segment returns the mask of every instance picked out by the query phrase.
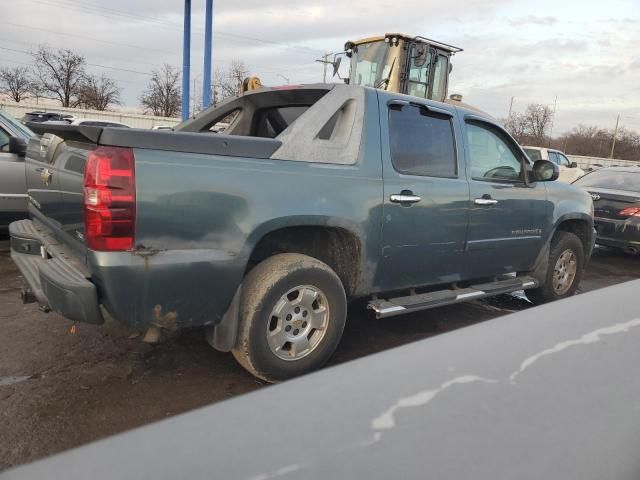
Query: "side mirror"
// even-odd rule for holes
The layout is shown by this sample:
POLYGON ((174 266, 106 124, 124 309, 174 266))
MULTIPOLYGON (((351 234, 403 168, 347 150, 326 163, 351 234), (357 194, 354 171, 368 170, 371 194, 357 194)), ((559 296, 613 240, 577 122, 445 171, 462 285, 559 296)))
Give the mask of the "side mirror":
POLYGON ((9 138, 9 153, 15 154, 20 157, 25 157, 27 149, 27 141, 20 137, 16 137, 14 136, 9 138))
POLYGON ((558 179, 559 175, 559 167, 551 161, 545 160, 537 160, 533 165, 532 171, 534 180, 543 182, 550 181, 554 181, 558 179))
POLYGON ((569 166, 571 168, 577 168, 578 166, 577 162, 571 162, 569 166))
POLYGON ((338 73, 341 63, 342 57, 337 57, 332 64, 333 66, 333 77, 335 77, 338 73))

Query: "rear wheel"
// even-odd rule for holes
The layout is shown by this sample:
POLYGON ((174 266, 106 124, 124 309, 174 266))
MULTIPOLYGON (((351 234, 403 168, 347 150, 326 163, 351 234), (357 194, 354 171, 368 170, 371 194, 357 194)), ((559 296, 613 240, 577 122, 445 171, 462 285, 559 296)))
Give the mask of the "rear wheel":
POLYGON ((237 343, 232 352, 237 361, 252 374, 269 382, 284 380, 320 368, 334 352, 341 338, 346 319, 346 297, 341 281, 331 268, 314 258, 298 254, 281 254, 269 258, 256 266, 244 280, 240 311, 240 320, 237 343))
POLYGON ((575 234, 564 231, 558 231, 553 238, 551 246, 548 266, 544 284, 538 288, 527 291, 527 297, 535 304, 540 304, 572 296, 575 294, 581 280, 585 264, 583 244, 575 234))

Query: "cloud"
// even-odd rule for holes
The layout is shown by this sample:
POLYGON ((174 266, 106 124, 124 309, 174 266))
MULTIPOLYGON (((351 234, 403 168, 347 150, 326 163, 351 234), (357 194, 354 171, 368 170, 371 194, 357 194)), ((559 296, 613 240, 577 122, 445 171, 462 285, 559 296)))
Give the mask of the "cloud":
POLYGON ((553 26, 559 21, 557 17, 549 16, 541 17, 533 15, 527 15, 529 16, 510 19, 508 23, 512 26, 533 25, 549 26, 553 26))
MULTIPOLYGON (((341 51, 345 41, 392 31, 419 34, 464 48, 464 52, 455 56, 450 92, 462 93, 467 101, 498 117, 506 116, 511 96, 515 96, 515 110, 525 108, 527 103, 552 103, 558 94, 557 131, 567 130, 581 122, 608 119, 622 108, 640 110, 637 81, 640 58, 636 53, 640 38, 637 0, 619 0, 614 11, 606 5, 586 4, 580 0, 537 0, 534 12, 528 0, 450 0, 444 9, 440 0, 352 0, 348 3, 341 0, 244 0, 215 3, 214 30, 214 66, 224 69, 233 59, 239 59, 267 85, 282 84, 282 74, 294 83, 311 83, 322 79, 322 66, 314 61, 325 52, 341 51)), ((45 42, 56 48, 70 48, 86 56, 91 73, 107 73, 122 86, 125 103, 135 107, 153 69, 165 63, 180 67, 182 63, 182 2, 174 0, 93 0, 89 3, 66 0, 22 0, 5 3, 1 20, 0 47, 28 51, 45 42)), ((203 50, 204 0, 193 1, 192 75, 197 91, 201 91, 203 50)), ((0 49, 0 65, 31 62, 28 54, 0 49)))

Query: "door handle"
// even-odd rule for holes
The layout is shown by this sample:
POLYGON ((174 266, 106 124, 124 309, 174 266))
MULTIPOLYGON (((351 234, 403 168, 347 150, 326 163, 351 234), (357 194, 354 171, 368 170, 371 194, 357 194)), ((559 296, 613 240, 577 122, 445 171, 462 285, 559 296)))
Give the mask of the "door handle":
POLYGON ((394 203, 409 204, 417 203, 421 201, 421 197, 414 195, 411 193, 406 193, 404 192, 400 194, 392 194, 390 197, 390 201, 394 203))
POLYGON ((498 203, 498 200, 496 200, 491 198, 481 197, 483 198, 478 198, 473 201, 477 205, 481 205, 485 206, 490 205, 494 205, 498 203))

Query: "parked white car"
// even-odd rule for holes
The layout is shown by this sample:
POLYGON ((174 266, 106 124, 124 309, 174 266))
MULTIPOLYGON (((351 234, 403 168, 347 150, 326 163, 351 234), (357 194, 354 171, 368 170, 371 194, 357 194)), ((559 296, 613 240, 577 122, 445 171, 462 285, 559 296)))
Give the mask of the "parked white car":
POLYGON ((548 148, 526 146, 522 146, 523 149, 530 159, 530 160, 534 162, 538 160, 548 160, 558 165, 559 169, 559 176, 558 181, 565 183, 570 183, 585 175, 585 171, 578 167, 577 163, 570 161, 563 152, 548 148))

